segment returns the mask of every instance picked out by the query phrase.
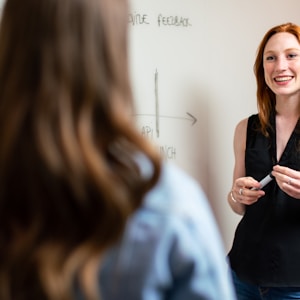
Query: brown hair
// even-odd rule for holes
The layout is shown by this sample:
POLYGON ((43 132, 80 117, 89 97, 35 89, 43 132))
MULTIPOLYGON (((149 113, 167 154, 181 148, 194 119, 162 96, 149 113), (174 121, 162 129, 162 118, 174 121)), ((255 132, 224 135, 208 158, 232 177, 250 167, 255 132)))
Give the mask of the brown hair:
POLYGON ((128 73, 127 48, 127 0, 7 0, 3 12, 0 29, 0 255, 0 299, 71 299, 74 288, 74 282, 78 282, 85 294, 96 296, 95 285, 88 286, 95 261, 99 261, 103 252, 120 238, 128 218, 141 204, 144 195, 157 181, 160 171, 160 159, 155 149, 141 137, 132 119, 133 105, 128 73), (134 152, 143 154, 152 164, 153 173, 149 178, 142 177, 134 152))
POLYGON ((254 72, 256 77, 257 87, 257 104, 259 112, 259 117, 261 125, 261 130, 263 134, 267 135, 267 129, 271 112, 275 110, 275 94, 268 87, 265 81, 263 63, 263 55, 265 47, 270 38, 277 33, 285 32, 293 34, 297 39, 300 43, 300 27, 292 23, 284 23, 286 24, 279 25, 272 28, 266 33, 261 42, 258 48, 255 62, 254 67, 254 72))

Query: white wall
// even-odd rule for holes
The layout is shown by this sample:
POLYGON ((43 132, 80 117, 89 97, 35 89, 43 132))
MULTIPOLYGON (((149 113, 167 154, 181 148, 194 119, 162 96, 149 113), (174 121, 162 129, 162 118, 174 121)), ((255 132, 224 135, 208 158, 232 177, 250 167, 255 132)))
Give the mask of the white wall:
POLYGON ((257 47, 264 34, 271 26, 290 21, 300 24, 300 0, 275 1, 271 0, 253 0, 249 1, 231 0, 131 0, 131 15, 129 16, 131 65, 134 92, 138 110, 137 121, 141 131, 161 147, 171 149, 168 158, 182 167, 199 181, 207 194, 219 224, 226 248, 230 248, 235 228, 240 218, 230 210, 226 201, 226 197, 232 183, 233 155, 233 134, 236 122, 256 112, 256 90, 253 66, 257 47), (177 16, 185 18, 191 26, 159 26, 158 20, 160 15, 167 16, 177 16), (186 112, 191 113, 198 120, 193 126, 185 118, 186 112), (155 73, 157 69, 157 85, 155 85, 155 73), (176 151, 176 155, 171 150, 176 151))

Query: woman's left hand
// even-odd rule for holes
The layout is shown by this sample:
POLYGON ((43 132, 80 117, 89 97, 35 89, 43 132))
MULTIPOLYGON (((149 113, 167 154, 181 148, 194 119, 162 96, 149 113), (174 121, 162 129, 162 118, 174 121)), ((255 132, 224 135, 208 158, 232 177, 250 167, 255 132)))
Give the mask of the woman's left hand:
POLYGON ((280 188, 280 189, 284 191, 285 193, 294 198, 300 199, 300 172, 287 167, 277 165, 273 167, 272 175, 276 178, 277 185, 278 184, 280 188))

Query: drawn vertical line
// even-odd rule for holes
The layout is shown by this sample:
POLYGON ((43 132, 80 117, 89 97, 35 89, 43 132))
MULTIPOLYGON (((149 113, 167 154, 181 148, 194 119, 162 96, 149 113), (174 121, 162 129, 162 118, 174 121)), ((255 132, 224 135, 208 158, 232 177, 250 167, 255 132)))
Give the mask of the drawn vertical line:
POLYGON ((159 112, 159 107, 158 90, 158 72, 156 68, 155 77, 155 106, 156 122, 156 134, 158 138, 159 136, 160 131, 159 126, 159 121, 160 117, 159 112))

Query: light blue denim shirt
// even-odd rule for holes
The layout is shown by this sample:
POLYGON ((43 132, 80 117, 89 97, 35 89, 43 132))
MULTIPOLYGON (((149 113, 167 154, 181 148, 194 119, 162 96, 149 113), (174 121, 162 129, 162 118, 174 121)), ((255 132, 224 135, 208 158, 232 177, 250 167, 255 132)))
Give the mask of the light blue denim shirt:
POLYGON ((102 261, 99 277, 100 290, 102 295, 102 300, 196 300, 202 299, 219 300, 231 300, 235 298, 226 260, 226 256, 216 223, 206 197, 196 181, 175 166, 168 164, 164 164, 161 177, 155 188, 148 193, 141 208, 135 213, 129 221, 122 240, 118 245, 109 251, 102 261))

